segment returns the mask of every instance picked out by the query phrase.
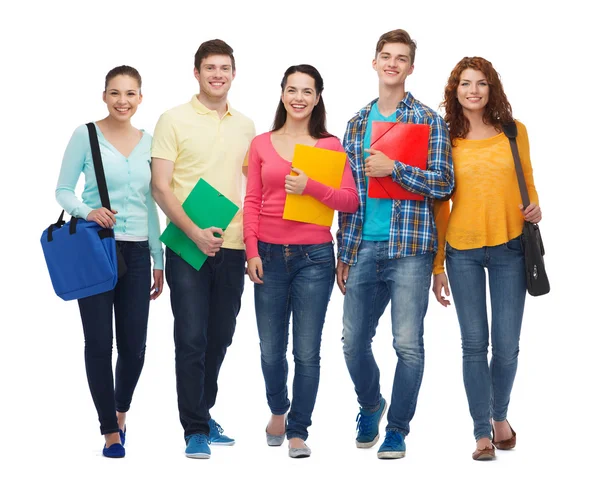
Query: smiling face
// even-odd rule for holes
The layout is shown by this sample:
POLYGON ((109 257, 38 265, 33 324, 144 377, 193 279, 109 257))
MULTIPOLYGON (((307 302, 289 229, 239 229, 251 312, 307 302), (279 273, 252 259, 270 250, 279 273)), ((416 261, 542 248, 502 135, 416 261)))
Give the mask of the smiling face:
POLYGON ((377 55, 372 64, 378 75, 380 84, 390 87, 395 87, 404 86, 405 80, 414 71, 414 66, 411 62, 411 53, 410 48, 407 44, 401 43, 385 43, 380 51, 377 55))
POLYGON ((110 117, 119 121, 129 121, 136 111, 138 106, 142 100, 142 95, 140 91, 140 85, 136 79, 127 75, 118 75, 109 80, 103 95, 103 100, 107 105, 110 117))
POLYGON ((302 120, 310 117, 314 108, 319 103, 319 96, 316 91, 315 82, 314 78, 307 74, 299 72, 288 75, 284 90, 281 95, 281 100, 286 110, 288 117, 297 120, 302 120))
POLYGON ((489 100, 490 90, 489 84, 484 74, 480 71, 468 68, 461 73, 456 94, 458 100, 464 111, 477 112, 483 112, 489 100))
POLYGON ((194 73, 195 77, 199 83, 201 93, 212 99, 219 100, 225 98, 231 86, 231 82, 235 77, 235 72, 232 67, 231 57, 228 55, 211 55, 201 60, 200 70, 194 68, 194 73))

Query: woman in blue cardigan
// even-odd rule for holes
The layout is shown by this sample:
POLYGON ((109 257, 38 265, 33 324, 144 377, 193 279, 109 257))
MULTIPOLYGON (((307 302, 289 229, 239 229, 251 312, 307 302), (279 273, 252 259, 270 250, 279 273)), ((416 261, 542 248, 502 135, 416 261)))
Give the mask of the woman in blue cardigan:
POLYGON ((108 116, 95 123, 112 211, 102 207, 95 174, 87 128, 83 124, 75 130, 65 151, 56 191, 57 202, 72 216, 94 221, 103 227, 113 228, 117 245, 128 267, 112 290, 78 300, 85 338, 85 364, 89 386, 100 422, 100 430, 105 438, 103 456, 116 458, 125 456, 125 420, 144 361, 146 338, 150 300, 158 298, 163 288, 163 251, 159 240, 160 228, 157 210, 150 191, 151 135, 132 126, 131 119, 142 100, 140 75, 135 68, 120 65, 107 73, 103 98, 108 108, 108 116), (118 355, 114 380, 112 367, 113 309, 114 313, 118 355), (74 190, 82 172, 85 179, 84 189, 80 200, 74 190), (155 265, 151 272, 151 256, 155 265))

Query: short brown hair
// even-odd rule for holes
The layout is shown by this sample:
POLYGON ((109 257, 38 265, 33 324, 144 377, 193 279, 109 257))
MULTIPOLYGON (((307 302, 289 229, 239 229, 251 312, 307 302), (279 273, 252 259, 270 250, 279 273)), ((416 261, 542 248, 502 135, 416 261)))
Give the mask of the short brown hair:
POLYGON ((235 71, 235 60, 233 54, 233 49, 225 42, 219 39, 215 39, 206 41, 201 44, 196 53, 194 63, 195 67, 199 72, 202 60, 212 55, 227 55, 230 57, 233 71, 235 71))
POLYGON ((375 59, 381 51, 386 43, 401 43, 409 46, 410 50, 410 55, 411 65, 414 64, 415 56, 417 47, 416 43, 405 30, 401 29, 397 29, 388 32, 381 35, 376 46, 375 59))

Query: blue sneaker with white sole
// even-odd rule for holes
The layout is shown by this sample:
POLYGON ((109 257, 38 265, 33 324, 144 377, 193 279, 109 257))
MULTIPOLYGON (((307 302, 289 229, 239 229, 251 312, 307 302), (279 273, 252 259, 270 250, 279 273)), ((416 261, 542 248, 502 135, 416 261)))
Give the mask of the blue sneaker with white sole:
POLYGON ((215 421, 211 418, 209 421, 209 427, 210 431, 209 435, 210 443, 214 445, 230 446, 235 444, 235 440, 231 438, 224 434, 223 428, 215 421))
POLYGON ((209 445, 210 441, 207 435, 203 434, 193 434, 185 438, 187 444, 185 451, 186 457, 198 459, 209 459, 211 455, 211 451, 209 445))
POLYGON ((379 438, 379 425, 385 413, 387 406, 386 400, 382 398, 379 407, 376 411, 372 412, 362 408, 357 416, 357 429, 356 446, 359 448, 369 448, 376 444, 379 438))
POLYGON ((387 431, 385 439, 378 451, 377 455, 379 459, 396 459, 403 458, 405 455, 406 448, 403 435, 397 431, 387 431))

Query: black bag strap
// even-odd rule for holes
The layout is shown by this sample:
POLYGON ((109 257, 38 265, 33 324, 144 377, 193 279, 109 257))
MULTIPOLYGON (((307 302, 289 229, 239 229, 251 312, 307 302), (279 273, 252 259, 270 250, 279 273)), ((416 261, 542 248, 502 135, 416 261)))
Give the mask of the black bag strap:
POLYGON ((503 131, 509 140, 512 153, 515 165, 516 172, 523 204, 523 208, 526 208, 530 203, 529 197, 525 180, 517 144, 516 140, 517 134, 516 122, 512 121, 506 124, 503 124, 503 131))
MULTIPOLYGON (((92 122, 86 124, 88 131, 94 167, 96 177, 102 206, 111 211, 110 201, 102 161, 98 140, 97 133, 94 123, 92 122)), ((65 211, 63 209, 56 223, 50 225, 48 229, 47 238, 48 242, 52 242, 53 238, 52 232, 56 228, 60 228, 66 223, 63 219, 65 211)), ((77 218, 72 216, 70 223, 69 231, 71 235, 76 234, 77 218)))
POLYGON ((88 130, 95 173, 97 181, 102 206, 111 211, 110 199, 109 198, 105 175, 103 167, 96 129, 94 123, 91 122, 86 124, 88 130))

